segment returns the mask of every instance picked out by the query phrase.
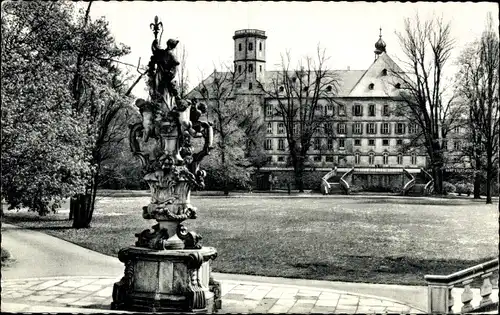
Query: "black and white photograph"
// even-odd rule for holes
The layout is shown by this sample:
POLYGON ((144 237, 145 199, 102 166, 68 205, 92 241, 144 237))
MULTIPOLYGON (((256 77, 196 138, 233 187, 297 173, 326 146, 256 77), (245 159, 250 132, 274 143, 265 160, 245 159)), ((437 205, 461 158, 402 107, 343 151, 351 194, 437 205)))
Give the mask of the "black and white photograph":
POLYGON ((343 314, 498 314, 500 192, 499 7, 497 2, 173 1, 7 1, 1 2, 1 313, 343 314))

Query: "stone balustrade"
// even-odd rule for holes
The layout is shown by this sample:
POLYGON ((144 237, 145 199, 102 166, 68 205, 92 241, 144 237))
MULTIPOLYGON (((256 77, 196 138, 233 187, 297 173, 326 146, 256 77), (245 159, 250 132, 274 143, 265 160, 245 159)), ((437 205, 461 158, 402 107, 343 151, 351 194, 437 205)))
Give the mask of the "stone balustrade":
POLYGON ((495 282, 496 290, 498 292, 498 278, 499 260, 495 259, 460 271, 449 275, 426 275, 425 277, 428 287, 428 313, 435 313, 450 314, 457 313, 485 312, 498 306, 498 298, 492 299, 492 294, 495 282), (459 297, 453 290, 456 288, 464 288, 459 297), (479 290, 471 288, 479 280, 481 284, 479 290), (462 304, 460 308, 454 304, 458 297, 462 304), (473 301, 477 295, 474 291, 479 291, 480 301, 473 301))
POLYGON ((403 172, 409 180, 404 186, 402 190, 402 194, 405 195, 406 195, 409 190, 415 185, 416 178, 410 173, 405 169, 402 169, 403 172))

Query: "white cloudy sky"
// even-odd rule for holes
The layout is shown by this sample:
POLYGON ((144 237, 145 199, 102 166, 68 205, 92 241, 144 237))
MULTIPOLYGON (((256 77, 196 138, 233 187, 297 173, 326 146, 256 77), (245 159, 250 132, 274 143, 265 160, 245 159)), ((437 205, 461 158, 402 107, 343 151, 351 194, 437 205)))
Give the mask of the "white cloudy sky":
MULTIPOLYGON (((153 35, 149 25, 157 14, 165 27, 162 39, 163 47, 168 38, 177 38, 185 47, 188 53, 187 65, 191 87, 200 81, 202 72, 205 76, 213 71, 214 64, 218 65, 224 62, 231 64, 233 59, 233 36, 236 29, 254 28, 266 31, 267 38, 267 70, 276 69, 282 53, 289 49, 295 58, 314 54, 318 43, 325 49, 330 57, 330 68, 360 70, 368 68, 374 57, 373 50, 381 26, 383 38, 387 45, 387 52, 396 59, 402 57, 395 31, 402 28, 404 18, 413 16, 418 12, 421 17, 429 17, 434 14, 452 22, 452 31, 457 43, 456 54, 468 42, 479 36, 484 28, 487 13, 492 12, 498 28, 498 7, 494 2, 474 3, 433 3, 423 2, 419 3, 309 2, 177 2, 170 1, 162 2, 135 1, 129 2, 108 2, 98 1, 92 4, 91 16, 95 17, 105 16, 116 39, 131 47, 132 53, 122 60, 134 64, 142 57, 142 63, 146 64, 150 56, 150 47, 153 35)), ((144 85, 137 87, 133 94, 143 96, 144 85)), ((79 3, 80 6, 86 7, 86 3, 79 3)))

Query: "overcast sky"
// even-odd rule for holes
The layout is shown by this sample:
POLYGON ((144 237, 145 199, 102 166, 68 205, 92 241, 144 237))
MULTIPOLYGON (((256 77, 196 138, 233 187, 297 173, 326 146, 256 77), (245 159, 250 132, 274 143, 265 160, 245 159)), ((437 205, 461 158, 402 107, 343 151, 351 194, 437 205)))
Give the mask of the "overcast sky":
MULTIPOLYGON (((185 47, 188 54, 187 65, 191 87, 200 82, 202 72, 206 76, 213 71, 214 66, 223 62, 231 64, 233 60, 233 36, 235 30, 248 28, 264 30, 267 36, 267 70, 274 70, 280 62, 280 55, 289 49, 295 59, 307 55, 314 55, 317 45, 325 48, 330 60, 329 66, 333 69, 342 69, 363 70, 368 68, 374 59, 374 43, 378 40, 379 28, 382 27, 382 36, 387 45, 387 52, 397 61, 402 57, 395 31, 402 29, 404 17, 413 17, 417 12, 423 19, 436 14, 452 22, 452 33, 457 42, 455 56, 464 45, 480 35, 484 27, 487 13, 492 11, 496 28, 498 28, 498 7, 494 2, 474 3, 447 2, 443 3, 408 3, 286 2, 177 2, 171 1, 159 2, 139 1, 109 2, 97 1, 92 4, 91 14, 94 18, 105 16, 117 41, 130 46, 133 52, 122 60, 136 65, 140 56, 142 64, 146 64, 151 54, 150 45, 154 37, 149 25, 157 14, 163 24, 164 29, 162 40, 162 48, 168 38, 177 38, 185 47)), ((144 96, 144 83, 133 91, 136 96, 144 96)), ((77 5, 86 7, 86 3, 81 2, 77 5)))

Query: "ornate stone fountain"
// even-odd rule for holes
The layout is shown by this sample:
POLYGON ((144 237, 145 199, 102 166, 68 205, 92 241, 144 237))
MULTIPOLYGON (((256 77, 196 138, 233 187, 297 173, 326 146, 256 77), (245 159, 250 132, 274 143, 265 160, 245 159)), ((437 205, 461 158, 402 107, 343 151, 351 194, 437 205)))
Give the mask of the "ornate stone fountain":
POLYGON ((201 236, 186 229, 182 222, 188 219, 196 219, 198 209, 190 204, 190 193, 192 189, 203 189, 205 173, 199 166, 200 162, 211 151, 213 135, 211 124, 199 119, 206 110, 205 104, 181 98, 174 80, 179 63, 173 53, 178 41, 169 38, 166 49, 159 48, 158 32, 164 28, 156 16, 154 22, 150 25, 153 30, 155 38, 151 46, 152 54, 148 67, 148 85, 150 93, 148 100, 138 99, 135 103, 141 113, 142 121, 130 126, 130 144, 133 154, 140 159, 144 172, 144 179, 151 188, 151 202, 143 208, 143 218, 158 221, 151 229, 136 234, 137 240, 134 246, 119 250, 118 258, 125 264, 125 276, 114 285, 112 309, 159 312, 212 312, 220 308, 220 285, 210 277, 210 261, 218 256, 215 248, 200 246, 201 236), (192 138, 204 138, 203 150, 193 153, 192 138), (146 145, 153 148, 148 152, 144 149, 146 145))

